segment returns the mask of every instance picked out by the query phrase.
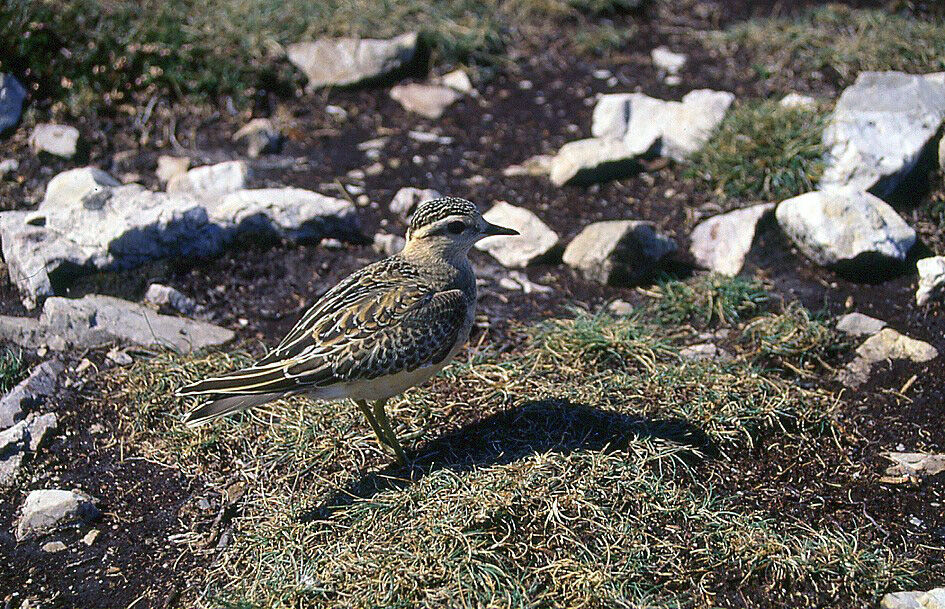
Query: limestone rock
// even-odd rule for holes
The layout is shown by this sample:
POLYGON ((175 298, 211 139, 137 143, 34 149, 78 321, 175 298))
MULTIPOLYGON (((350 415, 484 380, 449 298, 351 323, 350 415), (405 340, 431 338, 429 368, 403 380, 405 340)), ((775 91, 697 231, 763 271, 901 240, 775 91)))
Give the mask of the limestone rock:
POLYGON ((195 193, 207 196, 219 196, 246 188, 249 177, 249 166, 243 161, 228 161, 226 162, 193 168, 185 173, 180 173, 169 179, 166 189, 168 193, 195 193))
POLYGON ((494 224, 516 230, 521 234, 516 236, 488 237, 476 243, 476 248, 489 253, 505 267, 514 268, 522 268, 545 259, 558 247, 559 236, 536 215, 528 209, 514 206, 501 200, 483 215, 484 219, 494 224))
POLYGON ((150 285, 147 290, 144 297, 145 302, 154 305, 158 307, 166 305, 184 315, 193 315, 196 311, 198 307, 194 300, 172 287, 156 283, 150 285))
POLYGON ((684 96, 680 102, 659 100, 640 93, 603 95, 594 108, 592 123, 592 133, 595 138, 622 140, 632 155, 639 155, 650 152, 682 161, 695 152, 708 140, 727 112, 734 99, 734 94, 703 89, 692 91, 684 96))
POLYGON ((541 176, 550 174, 552 162, 554 157, 550 155, 536 155, 527 159, 520 164, 509 166, 503 170, 503 175, 507 177, 526 176, 541 176))
POLYGON ((186 173, 190 165, 190 159, 186 157, 177 157, 165 155, 161 155, 158 159, 157 164, 156 175, 161 183, 165 184, 178 175, 186 173))
POLYGON ((825 266, 841 266, 849 270, 883 271, 889 260, 903 262, 916 240, 916 233, 887 203, 868 193, 851 189, 834 189, 827 191, 814 191, 780 202, 775 214, 781 227, 802 253, 816 263, 825 266))
POLYGON ((234 338, 233 331, 209 323, 156 313, 148 307, 109 296, 88 295, 80 299, 53 297, 46 300, 41 316, 37 319, 0 316, 0 338, 31 348, 47 344, 55 346, 54 341, 62 341, 61 349, 70 344, 83 349, 115 343, 162 347, 185 353, 226 343, 234 338))
POLYGON ((0 73, 0 134, 13 127, 17 124, 20 118, 23 103, 26 97, 26 90, 12 74, 0 73))
POLYGON ((816 101, 813 97, 792 92, 783 97, 779 103, 782 107, 789 108, 812 108, 816 107, 816 101))
POLYGON ((851 336, 871 336, 877 333, 881 330, 886 327, 886 322, 857 312, 853 312, 842 316, 837 322, 836 327, 837 330, 851 336))
POLYGON ((651 223, 638 221, 618 220, 593 223, 586 227, 569 244, 563 254, 564 262, 577 270, 588 279, 607 284, 634 284, 650 279, 656 270, 658 264, 666 255, 675 251, 677 246, 673 240, 657 232, 651 223))
POLYGON ((889 593, 882 598, 879 606, 883 609, 945 609, 945 587, 932 589, 927 592, 919 591, 908 591, 889 593))
POLYGON ((932 299, 941 299, 945 294, 945 256, 935 256, 919 260, 916 265, 919 277, 919 282, 916 294, 916 303, 920 306, 924 305, 932 299))
POLYGON ((890 452, 883 455, 894 463, 884 472, 889 476, 906 476, 910 478, 917 479, 945 472, 945 454, 912 453, 898 452, 890 452))
POLYGON ((429 119, 437 119, 441 117, 446 108, 462 98, 462 94, 451 87, 426 84, 411 83, 403 85, 394 86, 390 91, 390 96, 407 110, 429 119))
POLYGON ((373 244, 373 248, 380 253, 386 256, 391 256, 399 252, 404 248, 406 242, 405 238, 398 235, 379 233, 374 237, 373 244))
POLYGON ((587 184, 625 177, 631 174, 636 167, 635 157, 643 153, 628 149, 623 140, 602 138, 590 138, 566 143, 552 159, 549 172, 550 180, 557 186, 568 184, 587 184))
POLYGON ((869 190, 881 197, 887 197, 915 167, 924 148, 936 134, 945 119, 945 85, 919 75, 912 75, 899 72, 863 72, 841 95, 823 135, 823 141, 828 150, 825 169, 821 181, 821 187, 852 186, 860 190, 869 190))
POLYGON ((438 198, 442 195, 437 191, 432 189, 421 189, 413 187, 405 187, 398 190, 389 204, 390 211, 396 214, 405 221, 409 220, 419 203, 429 200, 438 198))
POLYGON ((19 289, 25 305, 31 309, 42 299, 53 294, 53 284, 65 285, 78 273, 100 270, 124 270, 159 258, 205 257, 217 254, 239 236, 274 236, 294 240, 313 240, 325 237, 352 238, 359 235, 355 207, 350 202, 295 188, 274 188, 236 191, 222 196, 207 196, 207 192, 170 194, 150 191, 136 184, 122 186, 104 172, 89 167, 60 173, 50 181, 44 200, 35 211, 0 212, 0 235, 4 256, 11 279, 19 289))
POLYGON ((0 429, 7 429, 23 416, 24 411, 35 410, 47 400, 54 396, 59 386, 59 377, 64 370, 64 364, 56 359, 44 362, 35 367, 27 377, 0 399, 0 429))
POLYGON ((79 520, 91 520, 99 517, 99 512, 89 495, 76 491, 48 489, 31 491, 23 504, 16 528, 16 537, 19 542, 30 537, 43 535, 53 531, 63 525, 79 520))
POLYGON ((846 386, 855 388, 868 380, 873 364, 887 360, 906 359, 919 363, 930 361, 938 356, 938 351, 930 344, 920 340, 910 338, 890 328, 885 328, 869 338, 856 349, 857 357, 842 370, 839 377, 841 382, 846 386))
POLYGON ((288 59, 308 77, 307 90, 312 90, 327 86, 347 86, 360 84, 386 76, 412 62, 416 54, 418 42, 418 33, 406 33, 391 39, 326 38, 310 42, 302 42, 289 45, 287 51, 288 59))
POLYGON ((255 159, 263 153, 276 153, 280 151, 284 142, 284 138, 279 130, 271 120, 266 118, 255 118, 239 129, 231 138, 236 142, 243 140, 247 141, 247 155, 255 159))
POLYGON ((43 152, 68 159, 73 157, 76 152, 79 133, 76 128, 69 126, 44 123, 36 125, 29 140, 31 148, 37 153, 43 152))
POLYGON ((675 75, 683 68, 687 61, 687 57, 685 54, 673 52, 667 46, 659 46, 651 50, 651 59, 656 67, 668 75, 675 75))
POLYGON ((457 69, 444 75, 439 79, 439 83, 463 94, 471 94, 474 90, 473 85, 467 73, 461 69, 457 69))
POLYGON ((774 203, 766 203, 717 215, 702 222, 694 228, 691 237, 690 251, 697 262, 704 267, 715 272, 731 276, 737 275, 740 271, 753 242, 757 226, 761 219, 775 208, 774 203))

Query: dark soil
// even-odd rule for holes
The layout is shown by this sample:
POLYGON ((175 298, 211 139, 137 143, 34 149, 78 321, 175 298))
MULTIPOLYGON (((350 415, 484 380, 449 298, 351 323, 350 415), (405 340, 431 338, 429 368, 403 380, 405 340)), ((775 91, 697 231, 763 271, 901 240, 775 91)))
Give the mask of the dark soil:
MULTIPOLYGON (((602 58, 577 55, 562 31, 549 32, 512 50, 513 62, 477 86, 480 96, 463 99, 434 122, 407 113, 382 90, 332 91, 290 99, 262 98, 255 112, 290 117, 289 141, 281 154, 252 161, 255 185, 294 185, 334 195, 334 183, 361 185, 371 202, 360 207, 364 235, 405 230, 385 206, 399 188, 412 185, 466 197, 486 208, 499 199, 534 210, 567 241, 592 220, 625 218, 650 220, 687 250, 689 231, 700 218, 716 212, 711 194, 674 164, 652 166, 634 177, 589 188, 557 188, 544 178, 502 176, 502 169, 536 154, 551 154, 567 141, 588 136, 592 106, 585 103, 597 93, 640 90, 654 96, 677 99, 690 90, 705 87, 735 92, 738 98, 780 96, 790 91, 761 80, 742 57, 717 55, 699 43, 699 32, 754 15, 787 14, 813 2, 685 1, 674 10, 616 17, 639 24, 639 32, 624 49, 602 58), (661 43, 690 56, 679 88, 665 85, 651 65, 649 51, 661 43), (356 144, 381 136, 388 137, 379 157, 385 170, 360 182, 345 175, 372 164, 356 144), (419 143, 407 134, 414 129, 453 138, 449 145, 419 143), (608 69, 620 80, 612 90, 592 73, 608 69), (345 109, 348 119, 339 120, 323 110, 328 103, 345 109)), ((42 600, 52 607, 169 607, 188 585, 188 572, 213 561, 213 551, 195 552, 172 536, 214 520, 194 505, 204 494, 200 484, 163 465, 143 460, 134 446, 124 444, 115 405, 92 408, 96 383, 78 381, 55 406, 60 418, 60 435, 26 471, 18 488, 0 494, 0 600, 15 608, 26 598, 42 600), (29 490, 46 487, 79 488, 100 500, 102 520, 57 534, 70 548, 58 554, 43 553, 35 541, 16 543, 10 534, 16 510, 29 490), (103 531, 91 548, 76 542, 93 526, 103 531)), ((825 435, 811 445, 775 438, 707 466, 723 492, 734 493, 773 515, 809 522, 853 524, 898 551, 910 551, 927 566, 917 587, 945 582, 945 475, 914 486, 880 484, 886 450, 945 451, 945 357, 925 365, 897 364, 879 369, 866 386, 844 393, 838 421, 845 434, 840 443, 825 435), (918 377, 904 393, 898 392, 914 374, 918 377)), ((311 302, 346 274, 380 257, 369 244, 244 244, 213 260, 155 264, 134 271, 83 278, 68 290, 70 297, 93 291, 138 299, 152 280, 173 285, 208 308, 211 320, 234 329, 255 351, 278 341, 311 302)), ((158 101, 149 116, 93 116, 74 121, 87 145, 85 157, 71 161, 37 159, 27 151, 28 124, 3 141, 5 156, 21 160, 17 179, 0 183, 0 208, 29 209, 40 201, 46 182, 59 171, 89 163, 157 189, 154 165, 159 154, 186 154, 197 164, 245 157, 229 138, 249 117, 225 110, 158 101)), ((915 276, 903 276, 879 284, 855 283, 808 263, 774 229, 760 235, 747 267, 781 297, 833 315, 852 310, 887 320, 890 326, 945 351, 945 308, 914 306, 915 276)), ((633 289, 604 287, 584 281, 563 265, 547 264, 526 270, 531 281, 555 288, 551 293, 526 295, 501 289, 493 278, 482 288, 481 313, 491 341, 502 341, 508 318, 527 323, 566 313, 569 306, 596 308, 615 297, 638 303, 645 298, 633 289)), ((834 98, 845 84, 824 77, 790 83, 790 90, 834 98)), ((11 284, 0 281, 0 313, 26 314, 11 284)), ((489 257, 476 251, 473 260, 487 276, 502 276, 489 257)), ((750 607, 753 597, 734 591, 724 604, 750 607)), ((805 599, 770 598, 767 604, 803 606, 805 599)), ((49 105, 37 99, 33 113, 44 117, 49 105)), ((896 6, 879 0, 851 5, 896 6)), ((921 15, 937 9, 931 4, 915 8, 921 15)), ((102 367, 105 359, 97 352, 88 356, 102 367)), ((690 262, 680 255, 679 269, 690 262)))

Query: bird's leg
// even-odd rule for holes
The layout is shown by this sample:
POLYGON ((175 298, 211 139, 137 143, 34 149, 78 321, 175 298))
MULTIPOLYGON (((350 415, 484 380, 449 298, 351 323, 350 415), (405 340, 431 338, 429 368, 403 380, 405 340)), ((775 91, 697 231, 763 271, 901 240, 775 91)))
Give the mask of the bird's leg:
POLYGON ((365 416, 373 430, 382 448, 385 446, 391 448, 390 443, 386 437, 383 429, 379 425, 365 400, 353 400, 365 416))
POLYGON ((391 426, 384 408, 387 400, 385 399, 374 402, 373 407, 374 415, 378 423, 388 438, 388 445, 393 448, 401 465, 406 467, 407 463, 406 455, 391 426))

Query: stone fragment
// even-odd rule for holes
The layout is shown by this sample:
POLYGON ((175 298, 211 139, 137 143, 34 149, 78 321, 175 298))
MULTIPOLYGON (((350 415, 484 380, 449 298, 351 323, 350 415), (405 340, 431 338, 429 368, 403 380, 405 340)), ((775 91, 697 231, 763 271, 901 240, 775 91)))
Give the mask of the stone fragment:
POLYGON ((99 529, 90 529, 82 539, 82 542, 87 546, 92 546, 95 542, 101 533, 99 529))
POLYGON ((169 179, 166 189, 168 193, 193 193, 210 197, 232 193, 246 188, 249 177, 249 168, 245 161, 229 161, 220 163, 193 168, 184 173, 180 173, 169 179))
POLYGON ((378 252, 386 256, 391 256, 401 251, 407 242, 404 238, 398 235, 379 233, 375 235, 373 242, 373 248, 378 252))
POLYGON ((349 86, 363 84, 387 76, 411 63, 416 55, 418 40, 418 33, 406 33, 391 39, 326 38, 310 42, 302 42, 289 45, 287 51, 288 59, 308 77, 308 91, 328 86, 349 86))
POLYGON ((53 413, 46 413, 41 415, 37 413, 31 413, 25 421, 26 427, 27 449, 33 453, 40 449, 46 443, 48 439, 57 429, 58 423, 57 416, 53 413))
POLYGON ((29 143, 34 152, 38 153, 43 152, 68 159, 73 157, 76 153, 79 133, 76 128, 69 126, 44 123, 36 125, 30 137, 29 143))
POLYGON ((398 190, 389 204, 389 208, 391 212, 397 215, 404 221, 408 221, 419 203, 429 200, 438 198, 442 195, 437 191, 432 189, 421 189, 413 187, 405 187, 398 190))
POLYGON ((873 273, 888 272, 891 263, 903 263, 916 240, 916 233, 887 203, 868 193, 851 189, 832 189, 828 191, 815 191, 785 200, 778 205, 775 215, 782 229, 804 255, 819 265, 836 267, 842 271, 873 273))
POLYGON ((880 603, 881 609, 945 609, 945 587, 930 590, 926 592, 922 591, 906 591, 889 593, 883 596, 880 603))
POLYGON ((937 357, 939 352, 930 344, 920 340, 910 338, 890 328, 885 328, 870 337, 856 349, 856 358, 847 365, 839 374, 840 381, 846 386, 855 388, 868 380, 872 367, 876 363, 888 360, 906 359, 918 363, 929 361, 937 357))
POLYGON ((916 302, 918 306, 923 306, 933 299, 942 299, 945 294, 945 256, 935 256, 918 260, 916 265, 919 278, 918 287, 916 293, 916 302))
POLYGON ((687 57, 685 54, 673 52, 667 46, 659 46, 651 50, 651 58, 655 66, 664 72, 668 75, 676 75, 685 65, 687 61, 687 57))
POLYGON ((469 94, 473 92, 473 85, 467 73, 461 69, 456 69, 442 76, 439 80, 440 84, 455 90, 463 94, 469 94))
POLYGON ((915 480, 945 472, 945 454, 914 453, 898 452, 890 452, 883 455, 894 463, 886 469, 886 476, 906 476, 915 480))
POLYGON ((41 548, 43 552, 50 553, 55 553, 63 551, 67 549, 67 547, 64 542, 58 541, 51 541, 44 544, 41 548))
POLYGON ((685 95, 680 102, 659 100, 640 93, 603 95, 595 106, 592 121, 592 135, 597 138, 622 140, 629 151, 633 156, 651 153, 682 161, 695 152, 708 140, 724 117, 735 97, 730 93, 702 89, 692 91, 685 95))
POLYGON ((877 333, 881 330, 886 327, 886 322, 857 312, 853 312, 844 315, 838 319, 836 326, 837 330, 851 336, 871 336, 877 333))
POLYGON ((590 138, 571 142, 564 145, 552 159, 549 172, 550 181, 558 186, 569 184, 588 184, 626 177, 632 174, 638 166, 634 159, 643 152, 630 150, 621 139, 590 138))
POLYGON ((753 242, 757 226, 763 217, 771 212, 776 205, 772 203, 766 203, 717 215, 702 222, 695 227, 691 235, 690 251, 696 261, 705 268, 724 275, 735 276, 740 272, 753 242))
POLYGON ((656 271, 661 260, 676 249, 676 243, 670 238, 658 233, 650 223, 630 220, 617 220, 592 223, 584 228, 568 245, 563 254, 564 262, 577 270, 587 279, 607 284, 626 285, 639 283, 650 279, 656 271))
POLYGON ((688 346, 682 349, 679 354, 682 359, 693 361, 720 360, 730 360, 731 356, 728 352, 712 343, 702 343, 688 346))
POLYGON ((263 153, 277 153, 281 151, 284 139, 280 131, 270 119, 264 118, 255 118, 239 129, 232 137, 234 142, 247 141, 247 155, 255 159, 263 153))
POLYGON ((150 285, 147 290, 144 297, 144 301, 157 307, 168 306, 183 315, 191 316, 196 312, 198 307, 196 302, 173 287, 155 283, 150 285))
POLYGON ((16 537, 18 541, 52 532, 61 526, 79 520, 92 520, 100 515, 91 498, 84 493, 78 491, 51 489, 31 491, 24 502, 16 527, 16 537))
POLYGON ((782 107, 789 108, 812 108, 816 107, 816 101, 813 97, 792 92, 783 97, 779 103, 782 107))
POLYGON ((23 103, 26 97, 26 90, 12 74, 4 73, 0 73, 0 134, 13 127, 17 124, 20 118, 23 103))
POLYGON ((161 183, 165 184, 178 175, 185 174, 188 170, 190 166, 190 159, 186 157, 177 157, 166 155, 162 155, 158 157, 156 175, 161 183))
POLYGON ((411 83, 403 85, 396 85, 390 91, 390 96, 407 110, 429 119, 439 119, 448 107, 460 99, 463 95, 450 87, 426 84, 411 83))
POLYGON ((7 175, 15 173, 19 168, 19 162, 15 159, 6 159, 0 162, 0 180, 4 179, 7 175))
POLYGON ((852 86, 844 90, 837 102, 823 136, 823 142, 827 148, 826 165, 821 180, 821 188, 837 186, 851 186, 859 190, 868 190, 881 197, 887 197, 916 166, 926 145, 935 137, 945 117, 945 86, 931 78, 899 72, 861 72, 852 86))
POLYGON ((558 246, 559 236, 536 215, 528 209, 514 206, 501 200, 483 215, 484 219, 491 223, 516 230, 521 234, 514 236, 488 237, 476 243, 475 247, 490 254, 504 266, 510 268, 524 268, 530 264, 546 260, 558 246))
POLYGON ((6 429, 22 418, 24 411, 35 410, 42 406, 46 401, 55 395, 59 385, 59 377, 64 370, 64 363, 54 359, 35 366, 28 376, 0 399, 0 429, 6 429))
POLYGON ((0 316, 0 338, 31 349, 51 342, 54 338, 79 348, 90 348, 115 343, 162 347, 185 353, 211 346, 219 346, 233 339, 235 334, 230 330, 208 323, 174 316, 162 315, 143 305, 104 295, 87 295, 80 299, 53 297, 46 300, 41 316, 37 319, 0 316))
POLYGON ((632 305, 628 302, 618 298, 607 305, 607 309, 611 314, 619 316, 627 316, 632 314, 634 310, 632 305))
POLYGON ((520 164, 509 166, 503 170, 503 175, 507 177, 526 176, 544 176, 550 173, 552 162, 554 157, 551 155, 536 155, 527 159, 520 164))
MULTIPOLYGON (((44 200, 35 211, 0 212, 0 238, 10 277, 19 289, 25 305, 31 308, 44 298, 53 294, 53 285, 67 286, 76 275, 97 270, 126 270, 155 259, 200 258, 216 255, 240 236, 278 237, 293 240, 316 240, 324 237, 357 238, 359 234, 355 206, 349 202, 296 188, 271 188, 239 191, 209 197, 206 191, 171 194, 150 191, 139 185, 120 185, 107 174, 91 167, 62 172, 50 181, 44 200)), ((241 171, 237 165, 233 167, 239 175, 241 171)))

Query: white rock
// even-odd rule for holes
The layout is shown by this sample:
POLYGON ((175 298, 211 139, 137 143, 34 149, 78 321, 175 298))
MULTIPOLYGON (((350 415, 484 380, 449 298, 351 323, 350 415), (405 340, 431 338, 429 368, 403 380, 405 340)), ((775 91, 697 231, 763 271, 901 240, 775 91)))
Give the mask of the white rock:
POLYGON ((522 272, 512 270, 499 279, 500 286, 507 290, 521 291, 526 294, 539 293, 550 293, 554 291, 551 287, 533 282, 522 272))
POLYGON ((821 181, 821 187, 849 185, 861 190, 869 190, 881 197, 887 196, 918 163, 921 151, 936 134, 945 118, 945 85, 919 75, 911 75, 899 72, 863 72, 841 95, 823 135, 823 141, 828 150, 825 169, 821 181))
POLYGON ((406 244, 406 240, 401 236, 391 234, 379 233, 374 236, 373 248, 378 252, 387 256, 391 256, 401 251, 406 244))
POLYGON ((31 413, 25 421, 26 425, 26 435, 28 439, 28 443, 27 447, 30 451, 35 452, 43 446, 52 433, 56 432, 58 425, 58 420, 55 413, 46 413, 41 415, 37 413, 31 413))
POLYGON ((59 360, 49 360, 35 367, 30 373, 28 377, 19 383, 4 396, 0 400, 0 429, 6 429, 15 423, 22 415, 24 411, 38 408, 49 399, 55 395, 59 386, 58 377, 64 370, 64 365, 59 360))
POLYGON ((592 121, 592 136, 599 138, 623 140, 628 150, 636 156, 649 151, 681 161, 700 149, 710 137, 724 117, 735 97, 730 93, 703 89, 692 91, 685 95, 680 102, 659 100, 640 93, 603 95, 595 106, 592 121))
POLYGON ((122 350, 117 347, 113 347, 106 355, 107 359, 120 366, 127 366, 132 364, 134 360, 126 351, 122 350))
POLYGON ((426 84, 411 83, 403 85, 397 85, 391 88, 390 96, 407 110, 429 119, 437 119, 441 117, 446 108, 460 99, 463 95, 450 87, 426 84))
POLYGON ((558 186, 566 184, 587 184, 629 176, 636 166, 634 159, 638 154, 629 150, 622 140, 612 139, 591 138, 566 143, 551 160, 549 175, 551 182, 558 186))
POLYGON ((919 277, 918 287, 916 293, 916 305, 923 306, 932 299, 941 299, 945 294, 945 256, 935 256, 918 260, 916 265, 919 277))
POLYGON ((165 155, 160 155, 157 161, 156 175, 161 183, 165 184, 175 177, 187 172, 191 162, 189 158, 185 157, 177 157, 165 155))
POLYGON ((670 75, 674 75, 678 73, 687 62, 687 55, 680 53, 675 53, 665 46, 655 47, 651 52, 651 57, 653 62, 656 67, 670 75))
POLYGON ((0 162, 0 179, 3 179, 9 174, 15 173, 19 168, 19 162, 15 159, 6 159, 1 161, 0 162))
POLYGON ((12 74, 0 73, 0 134, 13 127, 18 123, 21 113, 23 103, 26 97, 26 90, 12 74))
POLYGON ((41 548, 43 552, 50 553, 55 553, 63 551, 67 549, 67 547, 64 542, 58 541, 51 541, 44 544, 41 548))
POLYGON ((473 90, 473 85, 467 73, 463 69, 458 69, 445 74, 440 79, 440 83, 445 86, 464 94, 470 94, 473 90))
POLYGON ((280 131, 270 119, 264 118, 255 118, 242 127, 233 135, 232 140, 236 142, 244 139, 247 143, 247 155, 254 159, 264 152, 277 152, 281 149, 283 142, 283 137, 280 131))
POLYGON ((15 481, 23 462, 23 455, 22 451, 17 450, 0 455, 0 490, 11 487, 15 481))
POLYGON ((149 285, 144 297, 145 302, 154 305, 158 307, 166 305, 184 315, 191 315, 195 313, 197 309, 197 304, 194 300, 172 287, 157 283, 149 285))
POLYGON ((857 312, 853 312, 842 316, 837 320, 836 327, 837 330, 851 336, 871 336, 877 333, 886 326, 886 322, 857 312))
MULTIPOLYGON (((443 136, 428 132, 416 130, 411 130, 406 134, 412 139, 421 143, 433 143, 441 145, 449 145, 453 143, 454 139, 449 136, 443 136)), ((421 157, 413 157, 415 159, 421 157)))
POLYGON ((90 520, 98 517, 99 513, 89 496, 81 492, 65 490, 34 490, 29 493, 22 507, 16 528, 16 537, 18 541, 34 536, 46 534, 65 524, 79 520, 90 520))
POLYGON ((621 299, 617 299, 607 305, 607 309, 611 314, 619 316, 627 316, 632 314, 634 310, 631 304, 621 299))
POLYGON ((441 195, 438 191, 431 189, 421 189, 413 187, 405 187, 398 190, 389 204, 390 211, 406 221, 410 218, 419 203, 429 200, 441 197, 441 195))
POLYGON ((686 360, 693 361, 718 360, 722 361, 731 359, 731 355, 723 349, 712 343, 702 343, 685 347, 679 352, 680 357, 686 360))
POLYGON ((789 108, 812 108, 816 107, 816 101, 813 97, 792 92, 783 97, 779 103, 782 107, 789 108))
POLYGON ((691 235, 690 251, 697 262, 705 268, 724 275, 735 276, 741 271, 745 258, 751 247, 759 221, 774 209, 775 203, 765 203, 717 215, 702 222, 695 227, 691 235))
POLYGON ((484 219, 494 224, 517 230, 521 235, 514 236, 488 237, 476 243, 476 248, 489 253, 505 267, 514 268, 522 268, 547 258, 552 251, 557 248, 559 241, 558 235, 530 210, 501 201, 483 214, 484 219))
POLYGON ((939 165, 943 172, 945 172, 945 136, 939 141, 939 149, 938 153, 939 159, 939 165))
POLYGON ((92 529, 82 538, 82 542, 87 546, 92 546, 95 542, 101 533, 99 529, 92 529))
POLYGON ((550 155, 536 155, 527 159, 520 164, 516 165, 511 165, 503 170, 503 175, 507 177, 524 176, 541 176, 550 174, 552 162, 554 157, 550 155))
POLYGON ((945 609, 945 587, 940 588, 936 588, 927 592, 919 591, 908 591, 889 593, 883 596, 879 606, 883 609, 945 609))
POLYGON ((908 337, 890 328, 886 328, 869 338, 856 349, 857 355, 870 363, 874 363, 887 360, 906 359, 919 363, 930 361, 938 356, 938 352, 933 346, 926 342, 908 337))
POLYGON ((287 46, 288 59, 308 77, 307 90, 312 90, 327 86, 346 86, 359 84, 386 76, 410 63, 415 57, 418 39, 417 33, 407 33, 388 40, 380 39, 337 38, 297 43, 287 46))
POLYGON ((894 463, 886 471, 886 475, 893 476, 906 476, 917 479, 927 476, 933 476, 945 471, 945 454, 914 453, 900 452, 890 452, 883 455, 894 463))
POLYGON ((221 345, 233 339, 235 334, 230 330, 208 323, 174 316, 162 315, 143 305, 108 296, 88 295, 80 299, 53 297, 46 300, 40 319, 0 316, 0 338, 7 340, 28 348, 51 343, 53 338, 80 348, 89 348, 114 343, 161 347, 185 353, 211 346, 221 345))
POLYGON ((226 162, 193 168, 185 173, 176 175, 168 180, 167 193, 194 193, 206 196, 217 196, 238 191, 246 188, 249 177, 249 167, 245 161, 228 161, 226 162))
POLYGON ((349 202, 296 188, 242 190, 221 196, 191 193, 169 194, 149 191, 140 185, 120 185, 104 172, 89 168, 63 172, 51 180, 43 201, 35 211, 0 212, 0 234, 4 256, 10 276, 19 289, 25 305, 32 309, 41 299, 53 294, 53 278, 63 284, 78 271, 129 269, 154 259, 211 256, 218 253, 239 235, 274 235, 283 238, 313 240, 325 237, 351 238, 359 235, 355 206, 349 202))
POLYGON ((607 284, 632 284, 647 280, 652 276, 663 257, 677 249, 673 240, 657 232, 651 223, 638 221, 618 220, 593 223, 584 228, 568 245, 563 254, 563 261, 580 272, 587 279, 607 284))
POLYGON ((79 135, 78 131, 75 127, 54 124, 42 123, 36 125, 28 142, 35 153, 44 152, 67 159, 75 156, 79 135))
POLYGON ((888 204, 871 194, 850 189, 833 189, 828 191, 814 191, 780 202, 775 214, 782 229, 803 254, 818 264, 828 266, 844 264, 877 271, 877 257, 903 261, 916 240, 916 233, 888 204))

